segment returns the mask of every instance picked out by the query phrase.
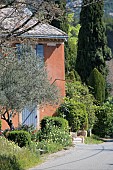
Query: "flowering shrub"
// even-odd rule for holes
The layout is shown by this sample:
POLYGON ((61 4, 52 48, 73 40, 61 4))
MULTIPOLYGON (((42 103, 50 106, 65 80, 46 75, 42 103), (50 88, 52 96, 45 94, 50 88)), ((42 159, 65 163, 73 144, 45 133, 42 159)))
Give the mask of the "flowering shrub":
POLYGON ((41 124, 41 131, 40 129, 37 133, 36 140, 37 141, 36 145, 37 149, 45 151, 44 152, 44 153, 46 152, 50 153, 55 152, 64 148, 64 147, 71 146, 72 144, 72 139, 69 133, 69 128, 67 120, 63 119, 64 118, 54 117, 44 117, 46 118, 42 119, 41 124))
POLYGON ((51 142, 52 144, 52 142, 62 145, 64 147, 68 146, 72 144, 72 140, 70 135, 69 132, 68 132, 63 129, 56 126, 52 124, 50 123, 52 122, 48 122, 47 127, 42 130, 40 130, 37 134, 37 140, 40 141, 46 140, 46 141, 50 143, 51 142))

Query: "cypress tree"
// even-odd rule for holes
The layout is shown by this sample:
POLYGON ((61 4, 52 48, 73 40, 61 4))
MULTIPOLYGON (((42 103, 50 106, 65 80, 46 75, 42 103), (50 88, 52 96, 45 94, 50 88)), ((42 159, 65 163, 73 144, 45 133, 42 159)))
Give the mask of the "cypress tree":
POLYGON ((80 17, 80 21, 81 27, 79 33, 78 40, 78 47, 76 65, 76 69, 79 74, 81 77, 82 81, 87 83, 88 78, 91 72, 94 68, 97 68, 102 75, 106 75, 106 66, 105 61, 111 59, 112 55, 110 50, 107 45, 107 39, 105 33, 105 26, 103 22, 103 6, 104 8, 103 0, 99 1, 89 0, 83 0, 83 4, 81 10, 80 17))
POLYGON ((97 100, 100 104, 101 103, 105 100, 105 80, 102 74, 95 68, 94 68, 89 77, 89 84, 92 88, 93 86, 93 92, 94 96, 97 100))

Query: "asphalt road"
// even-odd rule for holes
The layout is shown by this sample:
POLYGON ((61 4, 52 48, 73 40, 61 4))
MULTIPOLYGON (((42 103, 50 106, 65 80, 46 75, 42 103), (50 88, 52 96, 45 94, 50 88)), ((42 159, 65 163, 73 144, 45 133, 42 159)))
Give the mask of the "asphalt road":
POLYGON ((50 155, 48 159, 45 162, 38 166, 34 168, 30 169, 31 170, 113 170, 113 142, 106 142, 101 144, 95 145, 77 144, 76 146, 70 149, 65 151, 61 151, 57 153, 50 155))

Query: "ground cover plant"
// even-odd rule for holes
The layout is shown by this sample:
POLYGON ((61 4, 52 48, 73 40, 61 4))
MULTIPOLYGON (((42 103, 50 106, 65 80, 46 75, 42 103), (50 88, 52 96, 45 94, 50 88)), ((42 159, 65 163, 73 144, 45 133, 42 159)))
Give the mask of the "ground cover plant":
POLYGON ((28 148, 22 147, 24 148, 21 148, 13 142, 9 141, 5 138, 4 137, 0 137, 0 166, 1 170, 25 170, 25 169, 33 166, 39 163, 40 161, 40 156, 38 151, 36 155, 36 152, 32 152, 32 149, 31 152, 28 148))

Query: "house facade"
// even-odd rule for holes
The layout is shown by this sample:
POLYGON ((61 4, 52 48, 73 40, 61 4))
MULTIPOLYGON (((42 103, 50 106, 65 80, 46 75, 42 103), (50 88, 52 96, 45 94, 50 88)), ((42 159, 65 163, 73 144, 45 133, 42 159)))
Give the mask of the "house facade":
MULTIPOLYGON (((13 13, 13 17, 4 19, 3 24, 2 26, 7 30, 18 30, 18 32, 24 32, 18 36, 15 37, 17 38, 13 38, 11 42, 12 46, 17 45, 17 49, 19 49, 19 45, 22 43, 30 42, 30 43, 36 51, 36 53, 41 59, 45 64, 47 68, 49 79, 50 77, 51 84, 54 82, 59 89, 62 99, 65 95, 65 70, 64 47, 64 43, 67 39, 68 37, 66 33, 61 30, 50 25, 49 24, 41 23, 37 25, 31 29, 27 31, 24 31, 25 28, 28 28, 34 24, 38 22, 37 21, 36 17, 28 21, 24 27, 21 27, 22 24, 25 23, 25 19, 28 19, 30 14, 24 10, 22 15, 18 15, 18 11, 14 11, 13 13), (20 17, 22 18, 17 18, 20 17)), ((20 124, 32 125, 32 124, 36 127, 34 128, 39 128, 40 121, 43 117, 48 116, 52 116, 55 114, 56 108, 59 106, 51 106, 47 105, 49 106, 43 106, 42 108, 36 107, 31 110, 27 108, 25 108, 22 112, 14 116, 12 120, 14 125, 14 127, 16 127, 20 124)), ((3 9, 1 13, 1 17, 3 17, 12 12, 13 9, 9 8, 7 11, 3 9)), ((2 128, 3 130, 7 128, 9 128, 7 124, 3 119, 2 122, 2 128)), ((4 36, 4 33, 1 35, 0 36, 4 36)), ((13 33, 16 34, 16 32, 13 33)))
MULTIPOLYGON (((47 67, 48 75, 51 79, 51 83, 55 83, 59 89, 62 97, 62 99, 65 95, 65 70, 64 47, 64 42, 67 38, 67 35, 62 31, 48 24, 40 24, 35 28, 35 32, 34 30, 27 32, 27 33, 20 36, 14 40, 13 41, 13 45, 16 44, 22 44, 20 43, 25 41, 23 40, 31 41, 34 48, 35 50, 36 48, 36 54, 39 55, 47 67)), ((49 105, 41 108, 40 110, 38 106, 36 107, 38 108, 33 108, 33 110, 32 111, 27 108, 26 108, 22 111, 23 112, 18 114, 13 118, 13 122, 15 128, 16 127, 20 124, 32 125, 32 124, 37 128, 39 129, 40 121, 43 117, 48 116, 52 116, 55 114, 56 108, 59 106, 49 106, 49 105)), ((7 128, 9 128, 7 124, 3 119, 2 122, 2 128, 3 130, 7 128)))

